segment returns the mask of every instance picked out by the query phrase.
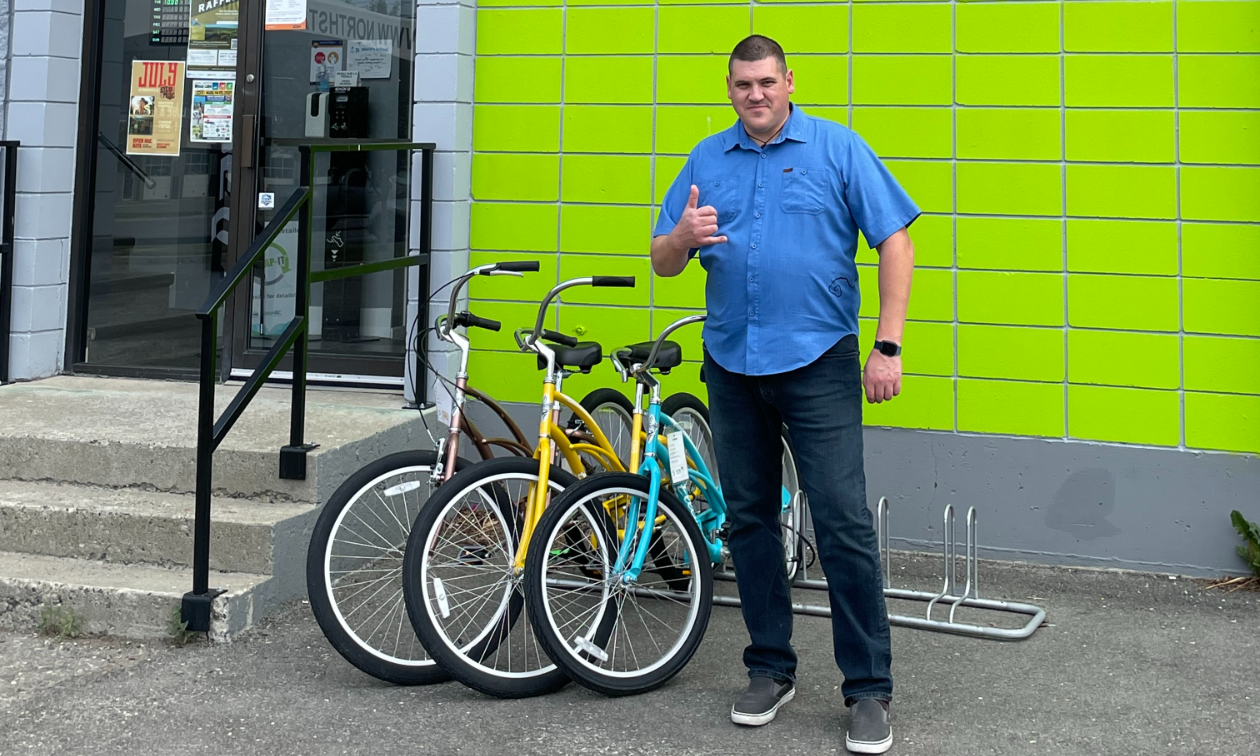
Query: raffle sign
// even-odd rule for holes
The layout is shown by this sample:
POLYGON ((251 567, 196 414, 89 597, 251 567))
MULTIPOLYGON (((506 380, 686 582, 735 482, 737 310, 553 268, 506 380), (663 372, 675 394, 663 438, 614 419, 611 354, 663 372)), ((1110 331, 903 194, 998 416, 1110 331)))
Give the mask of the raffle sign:
POLYGON ((238 0, 192 0, 190 4, 190 17, 187 62, 189 66, 235 68, 236 64, 238 32, 238 0))
POLYGON ((184 63, 176 61, 133 61, 128 116, 126 153, 133 155, 155 155, 178 156, 180 151, 184 78, 184 63))

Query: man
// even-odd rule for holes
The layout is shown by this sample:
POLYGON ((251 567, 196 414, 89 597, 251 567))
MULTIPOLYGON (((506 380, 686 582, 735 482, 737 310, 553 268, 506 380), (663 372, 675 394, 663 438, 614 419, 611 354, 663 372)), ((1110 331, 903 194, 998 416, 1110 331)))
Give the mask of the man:
POLYGON ((862 139, 843 126, 808 116, 789 102, 795 83, 779 44, 755 34, 737 44, 729 59, 728 95, 740 119, 732 127, 699 143, 665 196, 651 246, 652 267, 659 276, 677 276, 697 253, 706 272, 705 368, 715 445, 730 522, 729 542, 751 642, 743 654, 751 682, 730 713, 736 724, 765 725, 795 694, 796 656, 791 644, 792 616, 779 525, 781 473, 780 423, 788 425, 802 484, 811 506, 820 561, 828 581, 836 661, 844 675, 843 695, 851 715, 845 746, 857 753, 884 753, 892 745, 888 709, 892 694, 890 635, 883 595, 876 537, 866 502, 861 421, 863 388, 869 402, 889 401, 900 392, 900 346, 913 269, 913 248, 906 229, 920 212, 862 139), (880 315, 875 342, 862 375, 857 336, 859 301, 855 256, 859 230, 879 252, 880 315))

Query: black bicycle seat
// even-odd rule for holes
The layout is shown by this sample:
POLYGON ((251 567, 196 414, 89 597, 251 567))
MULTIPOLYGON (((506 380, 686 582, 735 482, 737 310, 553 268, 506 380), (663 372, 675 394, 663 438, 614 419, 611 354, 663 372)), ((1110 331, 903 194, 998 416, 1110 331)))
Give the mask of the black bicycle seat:
MULTIPOLYGON (((603 359, 603 347, 597 342, 579 342, 573 347, 563 346, 554 344, 549 345, 556 355, 556 361, 557 365, 565 368, 578 370, 584 373, 589 373, 591 368, 599 364, 603 359)), ((545 369, 547 360, 539 353, 537 363, 539 369, 545 369)))
MULTIPOLYGON (((682 364, 682 351, 679 343, 667 340, 662 343, 657 355, 653 368, 667 374, 673 368, 682 364)), ((629 363, 644 363, 650 355, 654 342, 649 341, 626 346, 621 352, 623 355, 628 353, 629 363)))

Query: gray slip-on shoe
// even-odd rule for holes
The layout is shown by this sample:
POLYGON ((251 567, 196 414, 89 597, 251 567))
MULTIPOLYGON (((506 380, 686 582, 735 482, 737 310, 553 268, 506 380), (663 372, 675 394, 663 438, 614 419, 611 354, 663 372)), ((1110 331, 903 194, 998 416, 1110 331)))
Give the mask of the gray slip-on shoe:
POLYGON ((846 747, 850 752, 866 754, 883 754, 891 748, 892 736, 889 721, 888 702, 869 698, 856 701, 850 708, 851 719, 846 738, 846 747))
POLYGON ((774 719, 780 707, 792 700, 795 693, 795 685, 790 682, 780 682, 768 677, 759 676, 751 678, 747 689, 732 707, 731 718, 733 723, 750 726, 759 726, 767 724, 774 719))

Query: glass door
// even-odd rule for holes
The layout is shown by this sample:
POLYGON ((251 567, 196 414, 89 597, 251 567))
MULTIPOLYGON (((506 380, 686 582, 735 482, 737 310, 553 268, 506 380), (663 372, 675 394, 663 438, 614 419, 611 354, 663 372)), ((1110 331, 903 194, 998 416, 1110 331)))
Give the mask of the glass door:
POLYGON ((176 0, 100 0, 90 3, 87 18, 97 25, 97 41, 86 49, 85 74, 96 86, 82 139, 80 170, 90 177, 90 197, 82 198, 76 230, 79 291, 72 310, 76 315, 71 360, 78 369, 146 374, 195 371, 198 365, 200 328, 193 314, 230 264, 229 237, 231 223, 233 142, 230 116, 235 83, 238 21, 235 2, 218 4, 213 12, 197 15, 187 2, 176 0))
MULTIPOLYGON (((235 217, 250 219, 238 225, 232 248, 243 251, 300 185, 300 143, 346 143, 409 139, 411 128, 414 4, 395 0, 308 0, 306 16, 266 18, 265 2, 247 3, 241 41, 244 66, 239 106, 253 149, 241 159, 237 177, 244 194, 235 217)), ((312 271, 399 258, 408 254, 411 162, 408 152, 401 150, 317 153, 313 171, 312 271)), ((310 312, 310 372, 334 375, 401 378, 409 329, 405 323, 407 270, 399 269, 313 285, 310 312)), ((233 367, 252 369, 292 318, 296 284, 297 220, 284 229, 234 308, 233 367)))

